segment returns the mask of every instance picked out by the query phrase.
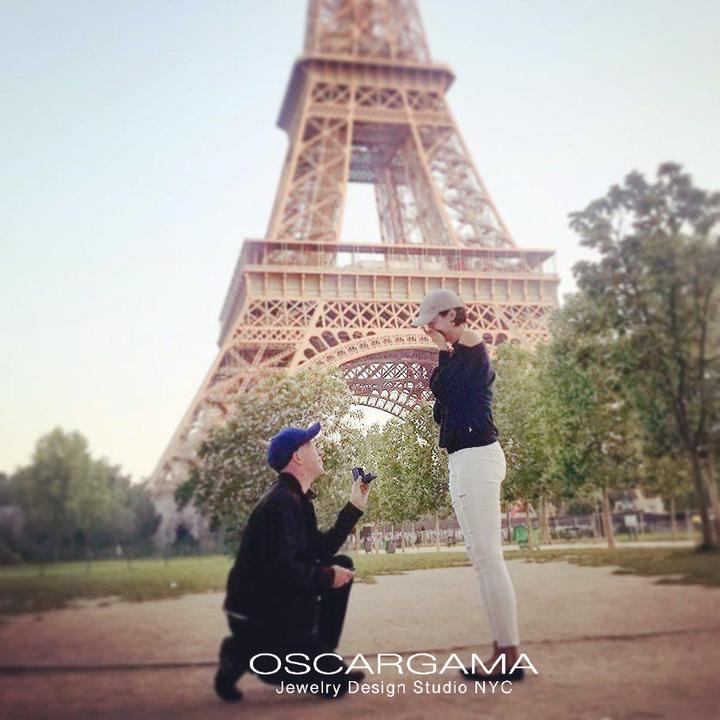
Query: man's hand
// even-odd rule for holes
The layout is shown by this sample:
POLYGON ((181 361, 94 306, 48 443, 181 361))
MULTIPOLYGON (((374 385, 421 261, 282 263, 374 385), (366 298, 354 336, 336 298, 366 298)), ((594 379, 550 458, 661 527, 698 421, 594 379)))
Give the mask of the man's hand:
POLYGON ((347 584, 353 579, 355 574, 354 571, 348 569, 338 565, 330 566, 334 572, 334 576, 332 586, 334 588, 339 588, 347 584))
POLYGON ((369 472, 367 474, 362 467, 356 467, 352 469, 353 480, 357 480, 359 478, 366 484, 368 484, 377 478, 377 475, 369 472))
POLYGON ((430 337, 433 342, 437 345, 438 349, 443 351, 447 351, 448 347, 447 341, 443 335, 439 332, 428 326, 423 326, 423 332, 430 337))
POLYGON ((364 483, 362 480, 362 476, 358 476, 353 484, 350 496, 350 502, 356 507, 361 510, 365 509, 370 489, 370 483, 364 483))

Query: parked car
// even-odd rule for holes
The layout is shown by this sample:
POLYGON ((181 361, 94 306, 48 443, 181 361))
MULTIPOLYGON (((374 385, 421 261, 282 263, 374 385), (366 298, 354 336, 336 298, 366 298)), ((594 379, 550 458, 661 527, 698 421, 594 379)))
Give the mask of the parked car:
POLYGON ((593 537, 593 530, 591 526, 587 525, 574 525, 570 526, 559 526, 555 528, 555 532, 558 538, 569 539, 574 539, 586 537, 593 537))

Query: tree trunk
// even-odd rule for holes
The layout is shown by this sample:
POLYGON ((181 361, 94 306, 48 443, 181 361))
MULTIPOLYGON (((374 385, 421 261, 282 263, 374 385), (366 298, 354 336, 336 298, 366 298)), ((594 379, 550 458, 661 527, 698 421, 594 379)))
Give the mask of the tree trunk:
POLYGON ((603 522, 605 534, 608 544, 608 548, 613 549, 616 547, 611 513, 610 508, 609 493, 607 487, 603 487, 602 496, 603 522))
POLYGON ((435 511, 435 525, 436 547, 436 551, 438 552, 440 551, 439 520, 439 515, 437 511, 435 511))
POLYGON ((714 517, 715 532, 716 540, 720 539, 720 495, 718 488, 715 470, 715 466, 712 456, 705 456, 701 462, 701 467, 708 492, 708 496, 714 517))
POLYGON ((702 474, 701 461, 698 453, 693 451, 690 454, 692 468, 693 480, 699 503, 699 510, 701 519, 702 531, 702 542, 699 549, 710 550, 716 550, 718 547, 717 539, 714 526, 711 522, 708 507, 708 488, 702 474))
POLYGON ((532 520, 531 514, 532 510, 532 506, 530 502, 526 502, 526 517, 528 536, 528 548, 531 552, 535 544, 534 540, 534 536, 532 520))
POLYGON ((544 494, 541 495, 539 500, 540 506, 539 524, 540 542, 542 544, 551 544, 552 540, 550 535, 548 513, 547 502, 547 498, 544 494))
POLYGON ((507 530, 507 539, 508 543, 512 543, 512 535, 511 516, 509 506, 506 510, 507 530))
POLYGON ((601 529, 600 514, 598 510, 597 498, 594 494, 592 500, 593 504, 592 521, 593 539, 601 538, 601 529))
POLYGON ((670 499, 671 528, 671 532, 672 540, 675 541, 678 539, 677 527, 676 516, 676 503, 675 498, 673 495, 670 499))

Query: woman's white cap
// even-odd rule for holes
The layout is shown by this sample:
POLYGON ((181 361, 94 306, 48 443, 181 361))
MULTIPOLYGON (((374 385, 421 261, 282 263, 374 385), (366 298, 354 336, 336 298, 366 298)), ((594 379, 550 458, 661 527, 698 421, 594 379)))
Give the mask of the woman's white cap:
POLYGON ((455 308, 462 307, 464 304, 458 295, 449 289, 440 288, 432 291, 425 296, 420 305, 418 316, 411 321, 411 325, 418 327, 426 325, 435 318, 438 313, 455 308))

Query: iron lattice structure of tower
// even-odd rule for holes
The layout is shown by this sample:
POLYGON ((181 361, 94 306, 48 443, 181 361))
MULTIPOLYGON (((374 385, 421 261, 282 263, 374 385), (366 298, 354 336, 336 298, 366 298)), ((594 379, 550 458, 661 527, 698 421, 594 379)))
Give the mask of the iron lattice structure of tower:
POLYGON ((547 336, 546 316, 557 304, 558 276, 544 269, 552 250, 519 250, 479 176, 444 98, 455 76, 446 66, 432 62, 416 0, 309 0, 304 53, 294 64, 278 122, 290 141, 265 239, 244 241, 222 311, 219 352, 153 474, 156 496, 171 491, 183 478, 209 428, 227 414, 232 397, 264 374, 316 365, 339 367, 360 403, 402 415, 428 393, 427 378, 437 355, 425 334, 409 325, 425 293, 442 286, 456 291, 468 306, 470 326, 480 330, 490 348, 508 340, 532 345, 547 336), (347 185, 354 182, 374 184, 382 242, 348 243, 340 239, 347 185))

